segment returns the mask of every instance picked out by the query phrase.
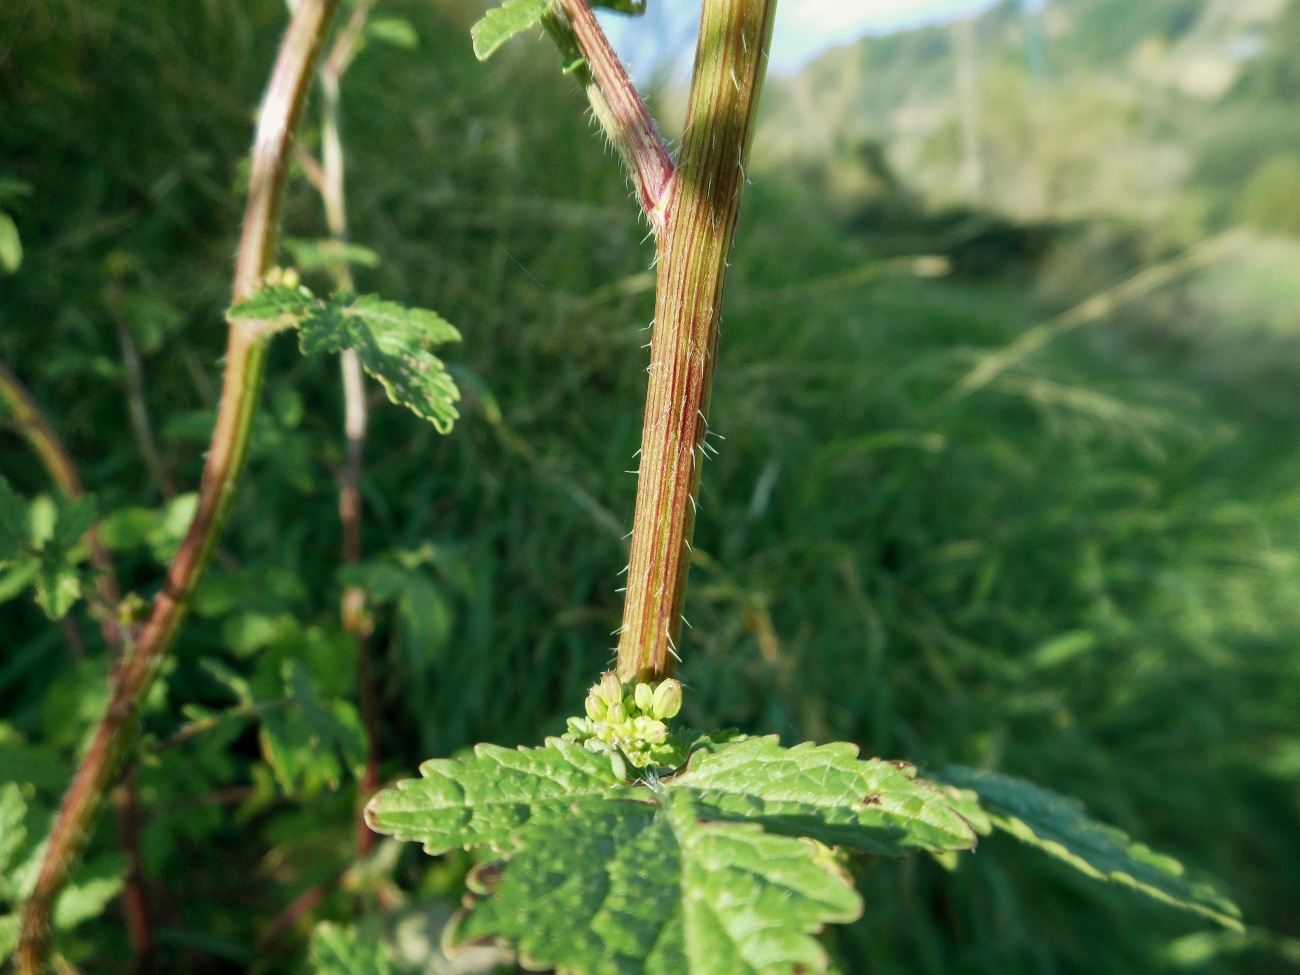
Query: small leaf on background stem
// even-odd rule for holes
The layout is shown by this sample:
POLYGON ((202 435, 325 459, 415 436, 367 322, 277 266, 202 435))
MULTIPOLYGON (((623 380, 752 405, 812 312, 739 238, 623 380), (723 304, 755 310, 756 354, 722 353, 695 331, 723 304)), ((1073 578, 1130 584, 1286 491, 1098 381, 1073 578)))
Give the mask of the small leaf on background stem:
POLYGON ((461 394, 442 361, 427 351, 427 346, 460 340, 460 334, 452 325, 432 311, 407 307, 372 296, 335 295, 327 299, 317 299, 306 288, 271 285, 227 311, 228 319, 271 320, 277 328, 299 327, 301 351, 305 354, 356 349, 365 370, 383 385, 391 401, 407 407, 445 433, 449 432, 459 415, 456 406, 461 394))
POLYGON ((485 60, 513 36, 538 24, 550 8, 551 0, 507 0, 503 4, 488 11, 471 29, 474 53, 479 60, 485 60))

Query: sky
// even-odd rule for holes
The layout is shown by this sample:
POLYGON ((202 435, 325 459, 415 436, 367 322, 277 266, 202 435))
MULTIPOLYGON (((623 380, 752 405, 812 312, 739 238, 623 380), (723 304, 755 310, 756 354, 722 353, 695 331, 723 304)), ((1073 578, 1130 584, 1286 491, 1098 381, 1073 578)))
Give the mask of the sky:
MULTIPOLYGON (((868 33, 881 33, 979 12, 993 5, 993 0, 779 0, 771 56, 771 71, 778 73, 792 73, 829 48, 850 42, 868 33)), ((648 31, 667 38, 670 51, 675 37, 689 43, 692 23, 697 22, 699 0, 647 0, 648 11, 644 20, 602 13, 601 20, 634 77, 643 76, 653 69, 653 60, 662 56, 663 44, 644 43, 648 31)))
POLYGON ((975 13, 992 6, 991 0, 779 0, 771 56, 771 70, 778 72, 794 71, 828 48, 849 42, 869 33, 879 33, 975 13))

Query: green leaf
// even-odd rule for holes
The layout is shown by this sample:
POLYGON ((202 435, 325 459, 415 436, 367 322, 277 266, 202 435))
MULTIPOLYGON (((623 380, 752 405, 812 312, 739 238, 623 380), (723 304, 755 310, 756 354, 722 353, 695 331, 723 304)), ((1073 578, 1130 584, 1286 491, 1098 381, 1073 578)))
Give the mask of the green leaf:
POLYGON ((520 835, 521 849, 505 869, 498 887, 481 900, 452 936, 455 941, 498 935, 517 943, 529 967, 553 967, 593 975, 736 975, 826 971, 827 955, 812 935, 826 924, 850 921, 861 913, 861 900, 827 849, 811 841, 767 834, 756 825, 702 823, 686 795, 669 795, 663 808, 629 803, 604 807, 597 815, 566 818, 545 826, 531 825, 520 835))
POLYGON ((549 9, 552 0, 507 0, 503 4, 488 11, 471 29, 474 53, 480 61, 485 60, 511 37, 538 24, 549 9))
POLYGON ((228 320, 243 319, 272 320, 287 318, 296 321, 316 308, 318 301, 307 288, 282 285, 264 287, 253 295, 231 307, 227 313, 228 320))
POLYGON ((75 870, 68 885, 59 897, 54 910, 53 925, 57 930, 68 930, 89 919, 98 916, 123 887, 128 858, 123 854, 106 854, 75 870))
POLYGON ((686 772, 671 781, 671 788, 691 790, 699 807, 709 819, 756 821, 772 832, 810 837, 832 845, 843 845, 878 854, 900 856, 915 848, 934 852, 973 849, 976 837, 969 823, 953 809, 947 797, 932 784, 916 778, 916 769, 906 763, 857 759, 858 747, 848 743, 820 745, 805 743, 786 749, 773 736, 740 740, 699 750, 691 758, 686 772))
POLYGON ((472 759, 431 760, 420 765, 421 779, 400 781, 392 788, 380 791, 367 807, 366 817, 372 828, 403 840, 420 841, 430 855, 483 844, 501 850, 515 831, 526 823, 546 824, 570 819, 575 802, 600 807, 608 803, 622 804, 617 796, 620 790, 626 795, 625 783, 614 775, 609 758, 566 742, 552 741, 548 748, 510 749, 488 744, 476 745, 472 759))
POLYGON ((286 661, 282 670, 289 706, 268 711, 263 718, 261 733, 264 754, 282 788, 288 794, 315 792, 323 785, 333 789, 339 787, 343 772, 363 765, 365 753, 364 734, 355 708, 346 701, 329 701, 322 698, 315 683, 304 667, 298 661, 286 661))
POLYGON ((364 943, 354 929, 327 922, 317 925, 312 934, 309 957, 316 975, 388 975, 392 970, 381 943, 364 943))
POLYGON ((1079 802, 1016 778, 971 768, 955 766, 946 768, 941 777, 956 786, 976 792, 993 825, 1094 878, 1120 883, 1168 904, 1203 915, 1233 930, 1243 930, 1238 907, 1206 884, 1189 881, 1180 862, 1157 853, 1113 827, 1091 819, 1079 802))
MULTIPOLYGON (((361 245, 328 239, 286 238, 282 242, 292 257, 294 265, 304 272, 326 269, 343 264, 371 267, 379 266, 379 256, 371 249, 361 245)), ((367 33, 371 32, 373 21, 368 21, 367 33)))
POLYGON ((60 562, 47 560, 42 563, 36 578, 36 601, 49 619, 58 621, 63 618, 83 593, 81 575, 75 567, 60 562))
POLYGON ((370 296, 354 298, 338 298, 320 306, 300 323, 300 346, 303 353, 340 351, 346 348, 355 348, 366 371, 383 385, 391 401, 403 405, 430 422, 442 433, 449 432, 458 415, 455 405, 461 394, 441 361, 426 350, 428 345, 460 340, 458 330, 432 311, 409 308, 370 296))
POLYGON ((946 851, 973 847, 974 832, 939 789, 917 778, 911 765, 859 759, 854 745, 780 747, 776 738, 698 738, 684 772, 629 781, 616 772, 609 754, 552 738, 544 748, 514 750, 481 744, 468 759, 426 761, 419 778, 380 792, 367 806, 367 822, 380 832, 423 843, 430 854, 485 844, 510 858, 499 883, 462 923, 456 936, 463 940, 495 935, 515 941, 532 964, 583 973, 691 973, 825 971, 826 958, 810 934, 826 924, 856 918, 861 903, 822 842, 896 855, 915 849, 946 851))
POLYGON ((373 40, 406 50, 412 50, 418 47, 418 35, 409 21, 398 17, 372 17, 367 21, 365 32, 367 37, 373 40))
POLYGON ((10 274, 16 272, 22 263, 23 251, 21 240, 17 227, 11 216, 7 213, 0 211, 0 269, 10 274))
POLYGON ((300 330, 300 350, 305 354, 356 349, 365 370, 383 385, 391 401, 403 405, 430 422, 442 433, 448 433, 459 414, 455 405, 461 394, 442 361, 427 351, 427 346, 460 340, 460 332, 434 312, 407 307, 372 296, 337 295, 325 300, 315 298, 307 289, 272 285, 228 310, 228 319, 272 319, 281 327, 297 326, 300 330))

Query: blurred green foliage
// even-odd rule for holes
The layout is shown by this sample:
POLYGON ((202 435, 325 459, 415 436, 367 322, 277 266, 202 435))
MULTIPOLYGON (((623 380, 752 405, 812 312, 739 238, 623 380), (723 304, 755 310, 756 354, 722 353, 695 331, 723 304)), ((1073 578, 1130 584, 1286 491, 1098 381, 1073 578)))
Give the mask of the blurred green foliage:
MULTIPOLYGON (((1259 238, 1206 273, 1155 292, 1014 362, 969 397, 945 396, 970 369, 1032 326, 1242 215, 1287 232, 1300 136, 1286 82, 1300 4, 1291 2, 1271 41, 1216 101, 1157 95, 1114 67, 1148 39, 1190 44, 1189 2, 1129 5, 1131 28, 1104 19, 1115 3, 1060 2, 1108 44, 1048 39, 1044 78, 1033 80, 1014 3, 995 8, 978 36, 1010 38, 983 82, 1006 98, 986 107, 993 167, 983 203, 934 193, 959 160, 950 109, 903 166, 883 121, 903 96, 952 99, 950 36, 939 28, 864 44, 858 80, 874 101, 843 88, 842 136, 784 128, 802 84, 840 76, 832 58, 773 95, 737 238, 711 424, 727 438, 705 471, 685 649, 686 722, 861 744, 864 754, 1002 770, 1082 798, 1097 817, 1221 880, 1252 926, 1245 937, 1206 933, 1192 920, 1070 873, 996 836, 960 863, 855 861, 866 917, 825 937, 843 972, 1279 972, 1300 964, 1300 515, 1295 238, 1259 238), (1142 164, 1168 142, 1187 162, 1159 179, 1160 207, 1140 206, 1142 164), (1045 188, 1031 211, 1005 205, 1020 171, 1045 188), (898 257, 946 256, 952 275, 920 278, 898 257)), ((373 46, 351 68, 342 91, 352 237, 380 260, 355 269, 359 289, 439 312, 465 336, 448 363, 464 395, 460 425, 447 439, 402 409, 376 405, 363 471, 366 563, 341 576, 335 473, 342 460, 341 395, 334 363, 275 346, 249 465, 219 557, 147 706, 135 755, 141 853, 164 971, 329 970, 386 938, 398 970, 438 971, 437 926, 461 894, 469 860, 382 845, 371 863, 354 867, 357 658, 337 619, 343 584, 371 589, 386 778, 485 740, 513 746, 558 733, 611 653, 640 430, 652 252, 618 166, 584 119, 585 102, 546 44, 515 41, 482 67, 469 50, 474 4, 386 0, 380 9, 416 47, 373 46), (318 884, 323 895, 306 919, 271 938, 275 917, 318 884)), ((151 435, 170 482, 192 491, 211 427, 251 122, 285 14, 277 0, 13 0, 0 6, 0 186, 29 188, 0 197, 22 246, 0 289, 0 354, 46 408, 96 498, 124 589, 152 598, 185 506, 141 459, 151 435), (133 387, 122 332, 142 353, 144 386, 133 387)), ((28 858, 103 705, 107 659, 83 604, 60 630, 29 597, 5 594, 0 679, 0 765, 5 815, 26 823, 21 839, 0 838, 10 864, 28 858)), ((85 970, 122 971, 129 957, 120 900, 82 912, 58 943, 85 970)), ((54 491, 15 429, 0 429, 0 471, 27 504, 54 491)), ((111 898, 121 864, 109 814, 86 855, 87 885, 111 898)), ((286 201, 286 235, 310 242, 327 236, 315 191, 299 178, 286 201)), ((301 144, 317 149, 312 110, 301 144)))

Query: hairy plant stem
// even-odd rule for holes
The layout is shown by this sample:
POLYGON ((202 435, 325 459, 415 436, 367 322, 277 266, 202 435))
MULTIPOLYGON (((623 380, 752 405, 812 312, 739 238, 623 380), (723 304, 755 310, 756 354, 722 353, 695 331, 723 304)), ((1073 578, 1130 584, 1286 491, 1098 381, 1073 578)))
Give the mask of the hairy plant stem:
MULTIPOLYGON (((265 361, 267 334, 260 322, 239 320, 230 322, 222 397, 201 484, 198 507, 137 642, 115 676, 108 706, 59 811, 33 892, 24 915, 17 956, 20 975, 41 975, 49 969, 52 910, 74 859, 83 846, 137 724, 140 705, 182 623, 195 590, 215 550, 247 452, 265 361)), ((321 45, 340 0, 299 0, 284 38, 260 110, 247 202, 233 288, 235 302, 252 295, 274 261, 282 199, 293 140, 321 45)))
POLYGON ((610 44, 586 0, 557 0, 567 20, 568 36, 556 36, 563 51, 572 43, 585 61, 584 82, 595 115, 632 175, 641 205, 656 235, 663 231, 665 219, 665 197, 674 168, 668 149, 644 102, 610 44))
POLYGON ((663 201, 664 229, 657 237, 657 294, 646 409, 624 613, 618 650, 619 676, 657 682, 673 674, 680 659, 677 654, 701 466, 710 448, 707 421, 726 271, 745 177, 744 167, 764 77, 776 0, 705 0, 681 152, 663 201))

